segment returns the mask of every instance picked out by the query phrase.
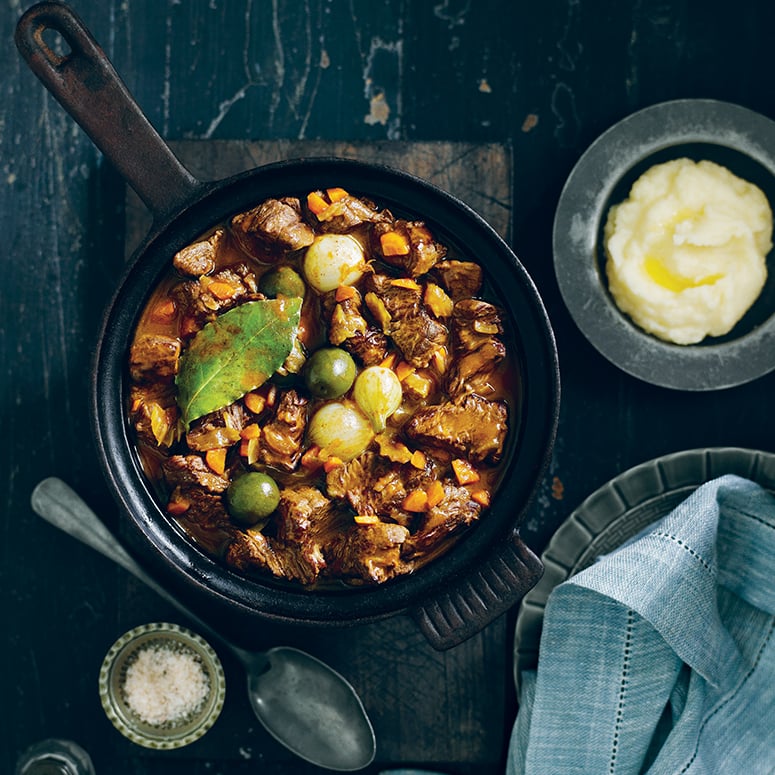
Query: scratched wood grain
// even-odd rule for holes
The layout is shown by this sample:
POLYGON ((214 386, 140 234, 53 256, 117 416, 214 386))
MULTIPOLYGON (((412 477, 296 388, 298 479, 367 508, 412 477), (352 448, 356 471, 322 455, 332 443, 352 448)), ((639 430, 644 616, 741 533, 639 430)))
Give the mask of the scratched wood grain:
MULTIPOLYGON (((373 721, 379 745, 379 761, 385 764, 421 764, 438 767, 453 762, 495 768, 503 756, 511 687, 507 677, 509 660, 505 616, 465 643, 442 654, 432 649, 411 620, 401 615, 375 624, 335 631, 266 627, 277 638, 304 647, 332 664, 353 681, 373 721)), ((217 179, 275 161, 291 158, 332 155, 386 164, 417 175, 460 197, 485 217, 504 238, 509 238, 511 219, 511 148, 502 144, 380 142, 368 143, 312 141, 177 141, 170 144, 183 163, 201 180, 217 179)), ((246 739, 251 739, 255 754, 267 761, 285 761, 289 755, 263 733, 247 737, 245 728, 256 726, 242 697, 232 704, 233 691, 227 709, 229 723, 221 723, 198 744, 195 753, 206 758, 238 758, 245 755, 246 739)), ((144 235, 149 223, 148 213, 130 189, 127 198, 127 245, 130 252, 144 235)), ((125 594, 121 616, 127 625, 148 616, 148 596, 132 584, 125 594)), ((240 674, 232 665, 231 678, 240 674)))
MULTIPOLYGON (((294 158, 332 156, 384 164, 413 174, 458 197, 484 217, 507 242, 511 236, 512 195, 511 156, 510 147, 501 143, 482 144, 438 142, 410 142, 392 141, 368 142, 276 140, 258 141, 211 141, 192 140, 169 142, 181 162, 200 180, 217 180, 270 163, 294 158)), ((150 215, 131 189, 128 193, 126 215, 127 222, 126 253, 133 252, 150 226, 150 215)))

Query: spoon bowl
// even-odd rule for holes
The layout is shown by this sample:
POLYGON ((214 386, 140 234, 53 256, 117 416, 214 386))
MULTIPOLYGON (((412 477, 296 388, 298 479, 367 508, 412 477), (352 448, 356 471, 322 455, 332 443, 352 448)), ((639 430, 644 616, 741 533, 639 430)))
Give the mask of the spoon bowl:
POLYGON ((282 743, 284 739, 293 739, 295 754, 309 761, 318 761, 323 757, 333 769, 350 770, 363 768, 364 752, 374 747, 373 731, 364 724, 353 724, 352 720, 363 713, 360 701, 343 678, 314 657, 302 651, 289 647, 275 647, 266 652, 269 670, 248 670, 248 692, 251 705, 267 731, 282 743))
POLYGON ((360 699, 354 689, 343 676, 315 657, 292 647, 276 647, 264 652, 254 652, 237 647, 203 621, 161 586, 135 561, 79 495, 60 479, 52 477, 40 481, 31 494, 32 509, 45 520, 116 562, 176 607, 210 637, 229 650, 245 668, 250 703, 258 720, 275 739, 299 757, 323 768, 339 771, 355 771, 367 766, 375 759, 376 743, 373 728, 360 699))

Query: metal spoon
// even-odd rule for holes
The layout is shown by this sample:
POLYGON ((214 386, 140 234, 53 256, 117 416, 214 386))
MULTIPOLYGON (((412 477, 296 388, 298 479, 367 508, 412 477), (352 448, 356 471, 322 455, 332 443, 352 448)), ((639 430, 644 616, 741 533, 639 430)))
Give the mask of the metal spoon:
POLYGON ((184 606, 143 570, 77 493, 60 479, 52 477, 42 480, 31 493, 32 509, 45 520, 116 562, 175 606, 202 630, 229 650, 244 666, 247 676, 249 700, 259 721, 273 737, 299 757, 327 769, 342 771, 354 771, 368 766, 374 759, 376 748, 374 731, 360 699, 344 677, 311 655, 291 647, 277 647, 264 652, 250 652, 232 644, 184 606))

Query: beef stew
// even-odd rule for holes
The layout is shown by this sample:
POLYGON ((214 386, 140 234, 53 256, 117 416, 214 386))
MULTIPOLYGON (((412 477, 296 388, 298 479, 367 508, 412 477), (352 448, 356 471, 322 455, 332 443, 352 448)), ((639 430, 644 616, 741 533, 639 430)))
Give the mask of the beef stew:
POLYGON ((516 432, 520 396, 517 358, 504 343, 510 340, 499 307, 487 299, 481 267, 467 256, 454 255, 454 246, 441 244, 423 221, 397 217, 366 199, 336 188, 267 200, 220 225, 174 255, 167 275, 154 291, 141 314, 130 349, 128 414, 140 460, 167 512, 200 548, 240 573, 287 580, 309 586, 331 583, 376 584, 410 573, 444 552, 486 513, 498 482, 507 436, 516 432))

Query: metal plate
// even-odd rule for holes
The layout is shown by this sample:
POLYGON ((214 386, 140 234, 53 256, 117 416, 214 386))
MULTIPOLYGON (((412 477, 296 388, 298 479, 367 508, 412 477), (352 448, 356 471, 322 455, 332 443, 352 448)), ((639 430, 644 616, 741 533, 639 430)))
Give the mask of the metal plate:
POLYGON ((655 164, 683 157, 714 161, 762 189, 771 204, 775 206, 775 122, 740 106, 712 100, 680 100, 654 105, 629 116, 605 132, 584 153, 572 171, 561 194, 554 221, 553 242, 555 272, 563 299, 580 330, 600 353, 626 373, 650 383, 679 390, 702 391, 733 387, 775 370, 775 252, 768 254, 768 280, 758 300, 729 334, 694 345, 673 345, 644 332, 618 309, 607 288, 602 232, 609 208, 625 199, 637 178, 655 164))
POLYGON ((666 515, 702 484, 724 474, 735 474, 749 479, 770 490, 775 489, 775 454, 766 452, 731 447, 695 449, 666 455, 638 465, 612 479, 588 497, 558 528, 541 557, 546 569, 543 578, 522 600, 515 628, 514 661, 514 678, 518 689, 520 671, 536 669, 545 606, 552 589, 573 575, 594 563, 597 558, 610 552, 652 523, 666 515))

